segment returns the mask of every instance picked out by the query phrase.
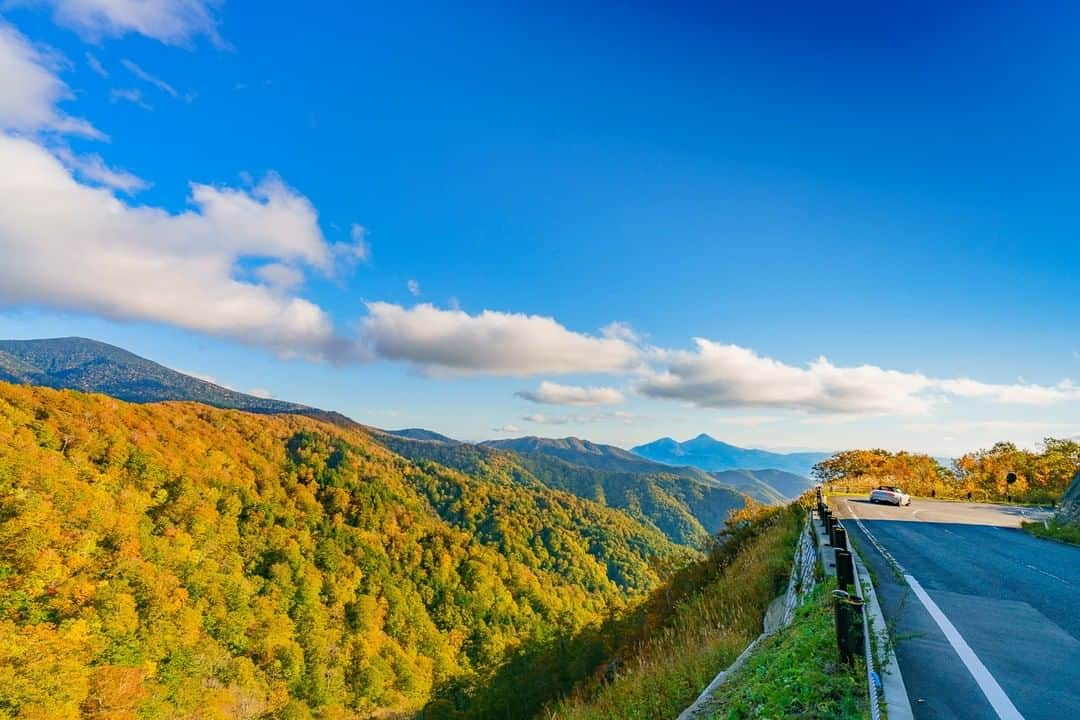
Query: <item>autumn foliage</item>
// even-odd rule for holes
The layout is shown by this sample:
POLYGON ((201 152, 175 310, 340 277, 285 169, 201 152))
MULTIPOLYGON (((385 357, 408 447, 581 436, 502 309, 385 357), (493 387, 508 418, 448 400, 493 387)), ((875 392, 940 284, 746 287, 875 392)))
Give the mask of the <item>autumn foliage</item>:
POLYGON ((515 649, 598 623, 659 584, 661 568, 695 556, 621 513, 545 487, 469 475, 431 462, 409 462, 365 435, 296 416, 261 416, 185 403, 132 405, 102 396, 0 384, 0 718, 345 718, 413 712, 427 703, 441 686, 482 684, 515 649))
POLYGON ((1080 466, 1080 444, 1074 440, 1047 438, 1036 451, 1022 450, 1012 443, 1000 442, 992 447, 963 455, 947 467, 927 455, 877 449, 840 452, 814 466, 814 476, 837 491, 863 492, 877 485, 898 485, 911 494, 926 497, 961 498, 979 501, 997 501, 1009 499, 1022 502, 1053 503, 1059 501, 1080 466), (1014 474, 1014 482, 1010 485, 1006 479, 1014 474))

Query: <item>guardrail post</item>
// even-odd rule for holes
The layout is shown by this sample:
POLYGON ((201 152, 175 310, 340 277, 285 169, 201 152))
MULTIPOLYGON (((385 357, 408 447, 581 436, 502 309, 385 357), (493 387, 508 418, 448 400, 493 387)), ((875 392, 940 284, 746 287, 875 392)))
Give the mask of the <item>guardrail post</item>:
POLYGON ((840 546, 835 551, 835 557, 837 577, 837 587, 845 591, 850 587, 854 587, 854 565, 851 553, 840 546))
POLYGON ((835 521, 835 524, 833 532, 833 537, 835 541, 834 546, 839 549, 847 549, 848 545, 847 544, 846 531, 839 521, 835 521))
POLYGON ((865 640, 863 633, 863 600, 840 589, 833 591, 835 625, 840 664, 850 665, 856 655, 862 653, 865 640))

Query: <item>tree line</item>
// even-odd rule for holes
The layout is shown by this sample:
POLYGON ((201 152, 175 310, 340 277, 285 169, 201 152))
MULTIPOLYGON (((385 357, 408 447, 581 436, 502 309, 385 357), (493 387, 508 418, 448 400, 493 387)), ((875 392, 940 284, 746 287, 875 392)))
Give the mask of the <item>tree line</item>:
POLYGON ((840 492, 863 492, 879 485, 897 485, 912 495, 985 501, 1009 500, 1029 503, 1056 504, 1064 494, 1072 479, 1080 469, 1080 442, 1070 439, 1046 438, 1035 450, 1025 450, 1009 442, 1000 442, 990 447, 965 454, 945 465, 929 455, 880 449, 861 449, 839 452, 814 466, 812 473, 816 479, 840 492))

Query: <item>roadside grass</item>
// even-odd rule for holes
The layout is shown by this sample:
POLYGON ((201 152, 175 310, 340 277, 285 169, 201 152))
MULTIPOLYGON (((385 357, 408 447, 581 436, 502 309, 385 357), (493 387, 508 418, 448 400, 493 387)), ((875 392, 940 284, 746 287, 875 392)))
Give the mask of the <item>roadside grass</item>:
POLYGON ((865 664, 860 653, 852 667, 839 666, 831 599, 834 582, 830 580, 817 586, 797 613, 793 624, 765 640, 737 673, 717 691, 715 706, 708 718, 712 720, 741 720, 745 719, 780 720, 787 718, 803 718, 807 720, 862 720, 869 717, 865 664))
POLYGON ((1023 529, 1031 534, 1041 538, 1055 540, 1071 544, 1080 545, 1080 525, 1060 523, 1052 519, 1045 522, 1026 522, 1022 524, 1023 529))
POLYGON ((779 510, 771 526, 743 547, 721 574, 679 603, 670 619, 634 648, 629 648, 618 658, 619 670, 613 680, 595 679, 578 687, 573 693, 550 706, 540 717, 562 720, 637 720, 653 718, 674 718, 692 702, 717 673, 729 665, 761 631, 763 619, 770 602, 786 588, 803 514, 802 508, 779 510))

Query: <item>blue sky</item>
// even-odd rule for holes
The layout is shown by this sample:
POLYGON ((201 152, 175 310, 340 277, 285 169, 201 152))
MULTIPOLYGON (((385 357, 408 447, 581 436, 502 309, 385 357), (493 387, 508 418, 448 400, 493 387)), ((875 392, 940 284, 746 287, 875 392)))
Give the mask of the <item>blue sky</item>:
POLYGON ((109 0, 52 0, 3 7, 0 48, 13 80, 0 84, 5 210, 0 210, 0 336, 92 336, 234 387, 327 407, 380 427, 423 426, 468 439, 519 434, 578 435, 622 445, 701 432, 753 446, 835 448, 867 444, 951 454, 1008 438, 1022 443, 1080 433, 1078 292, 1080 205, 1073 169, 1080 158, 1080 86, 1074 48, 1079 12, 1063 4, 973 12, 931 4, 805 6, 801 4, 565 6, 314 3, 301 11, 283 4, 154 0, 138 12, 109 0))

